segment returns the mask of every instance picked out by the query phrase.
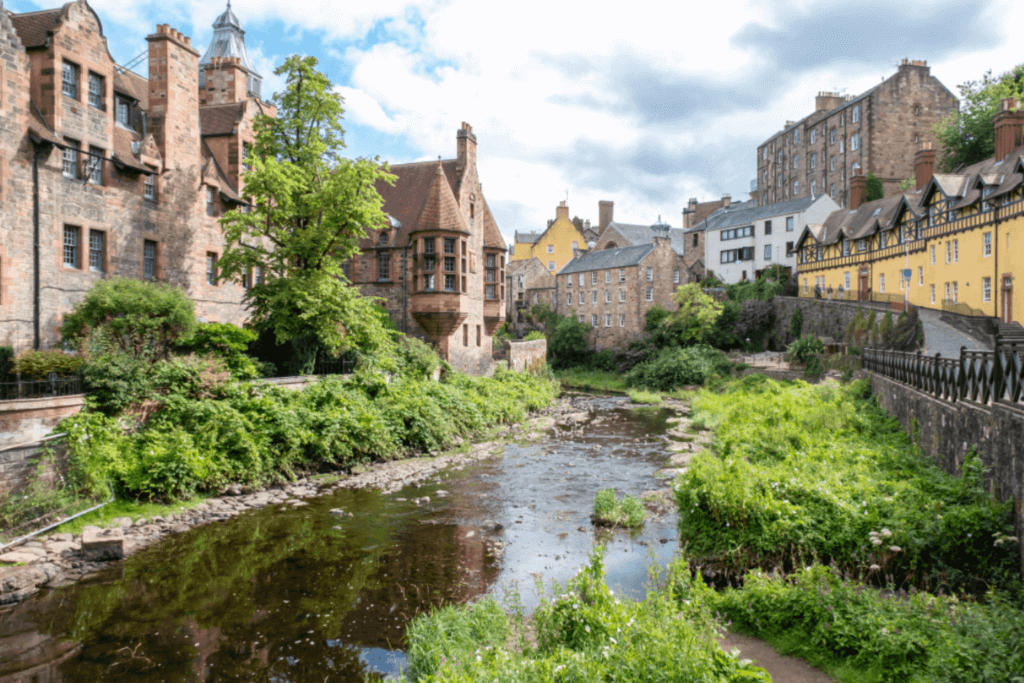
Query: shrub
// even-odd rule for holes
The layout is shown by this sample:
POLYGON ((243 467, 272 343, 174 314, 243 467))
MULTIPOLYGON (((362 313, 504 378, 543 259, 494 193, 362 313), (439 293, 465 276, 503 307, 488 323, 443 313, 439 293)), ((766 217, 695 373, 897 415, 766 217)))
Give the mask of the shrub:
POLYGON ((662 402, 662 396, 658 393, 634 389, 629 390, 629 396, 632 403, 650 405, 660 405, 662 402))
POLYGON ((802 331, 804 316, 801 308, 797 307, 790 319, 790 323, 788 331, 790 336, 795 339, 800 339, 802 336, 802 331))
POLYGON ((11 382, 15 381, 14 374, 14 361, 15 355, 12 346, 0 346, 0 382, 11 382))
POLYGON ((807 363, 811 355, 824 353, 825 349, 824 344, 819 338, 812 336, 805 336, 798 339, 789 346, 787 350, 787 355, 800 363, 807 363))
POLYGON ((552 359, 552 365, 555 369, 586 366, 589 360, 589 353, 587 347, 587 341, 592 329, 589 325, 567 316, 559 316, 550 337, 548 348, 549 355, 552 359))
POLYGON ((603 489, 595 495, 594 512, 592 518, 595 524, 611 526, 620 526, 631 528, 642 526, 646 518, 646 512, 639 500, 630 496, 626 496, 620 501, 616 500, 614 489, 603 489))
POLYGON ((610 349, 606 349, 591 355, 589 365, 591 369, 604 372, 612 372, 616 370, 617 366, 615 360, 615 352, 610 349))
POLYGON ((46 379, 52 372, 62 377, 76 374, 83 364, 84 360, 79 356, 67 354, 59 350, 31 350, 20 353, 15 359, 13 370, 23 376, 38 379, 46 379))
POLYGON ((223 360, 234 377, 241 380, 252 379, 262 376, 263 365, 247 355, 249 345, 257 340, 257 334, 251 330, 238 327, 229 323, 200 323, 188 338, 179 340, 177 346, 182 350, 202 354, 214 354, 223 360))
POLYGON ((546 339, 546 335, 542 332, 538 330, 530 330, 524 338, 524 341, 529 341, 542 340, 546 339))
POLYGON ((102 328, 109 339, 123 352, 139 357, 155 358, 179 338, 189 336, 196 325, 193 300, 180 288, 167 284, 132 279, 112 278, 97 281, 95 285, 64 319, 60 332, 66 341, 77 342, 87 337, 91 330, 102 328))
POLYGON ((668 348, 660 350, 650 361, 636 366, 626 374, 627 385, 665 392, 671 391, 677 387, 689 385, 701 385, 711 376, 717 374, 728 375, 731 371, 731 364, 723 353, 708 346, 703 345, 687 348, 668 348))

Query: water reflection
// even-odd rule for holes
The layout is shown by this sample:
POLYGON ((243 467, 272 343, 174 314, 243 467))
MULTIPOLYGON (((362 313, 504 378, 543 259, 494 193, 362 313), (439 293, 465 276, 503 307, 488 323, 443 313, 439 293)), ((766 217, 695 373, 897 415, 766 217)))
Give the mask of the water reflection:
MULTIPOLYGON (((546 443, 509 447, 505 457, 439 476, 437 480, 390 497, 371 491, 343 490, 301 508, 267 508, 173 537, 118 564, 92 582, 44 592, 0 615, 0 683, 67 681, 256 681, 307 682, 380 680, 401 670, 404 627, 414 615, 440 605, 466 601, 489 591, 502 597, 509 587, 518 586, 527 607, 534 605, 533 576, 565 582, 586 559, 593 545, 589 516, 595 491, 608 485, 636 495, 659 484, 650 476, 665 459, 664 443, 656 438, 665 428, 666 411, 630 411, 620 401, 598 400, 600 420, 572 436, 565 434, 546 443), (498 540, 506 544, 503 558, 492 556, 489 543, 498 540), (339 507, 356 515, 339 521, 328 510, 339 507), (431 504, 417 507, 410 499, 429 494, 431 504)), ((674 518, 650 523, 639 536, 614 535, 607 556, 609 583, 628 593, 642 594, 648 553, 665 562, 676 547, 674 518)))

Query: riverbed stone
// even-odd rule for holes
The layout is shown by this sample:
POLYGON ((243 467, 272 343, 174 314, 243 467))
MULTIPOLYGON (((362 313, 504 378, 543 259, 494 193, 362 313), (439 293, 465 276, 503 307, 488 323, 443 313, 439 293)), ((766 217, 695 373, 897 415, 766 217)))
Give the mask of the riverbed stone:
POLYGON ((111 529, 83 530, 82 541, 82 558, 87 561, 121 560, 124 556, 124 531, 120 527, 111 529))
POLYGON ((0 563, 12 563, 31 564, 41 562, 45 556, 41 557, 33 553, 27 552, 25 549, 8 552, 0 555, 0 563))

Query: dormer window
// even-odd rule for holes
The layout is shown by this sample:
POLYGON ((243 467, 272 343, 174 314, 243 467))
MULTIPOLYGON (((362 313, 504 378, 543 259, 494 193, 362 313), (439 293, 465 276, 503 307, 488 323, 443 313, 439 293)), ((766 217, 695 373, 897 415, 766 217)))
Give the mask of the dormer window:
POLYGON ((842 245, 842 250, 843 256, 849 256, 851 252, 851 244, 848 239, 844 238, 842 245))
POLYGON ((131 128, 131 105, 129 101, 121 97, 116 97, 116 122, 121 125, 127 128, 131 128))
POLYGON ((379 246, 387 246, 389 241, 387 232, 383 232, 379 234, 378 243, 379 246))

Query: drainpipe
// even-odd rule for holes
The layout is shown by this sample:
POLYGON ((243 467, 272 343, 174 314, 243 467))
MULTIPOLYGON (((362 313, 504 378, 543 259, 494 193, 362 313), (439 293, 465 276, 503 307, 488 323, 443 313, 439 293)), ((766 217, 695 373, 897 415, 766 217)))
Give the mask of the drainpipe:
MULTIPOLYGON (((994 254, 994 265, 992 293, 995 316, 998 321, 1002 321, 1000 308, 1001 292, 1001 280, 999 276, 999 269, 998 265, 999 259, 999 246, 998 229, 999 221, 995 220, 993 230, 994 254)), ((998 216, 998 208, 996 208, 993 213, 998 216)))
POLYGON ((33 346, 36 350, 40 349, 41 343, 40 282, 40 210, 39 187, 39 163, 40 151, 34 147, 33 152, 32 178, 33 184, 33 227, 34 231, 33 248, 33 260, 34 264, 33 283, 33 331, 34 335, 33 346))

